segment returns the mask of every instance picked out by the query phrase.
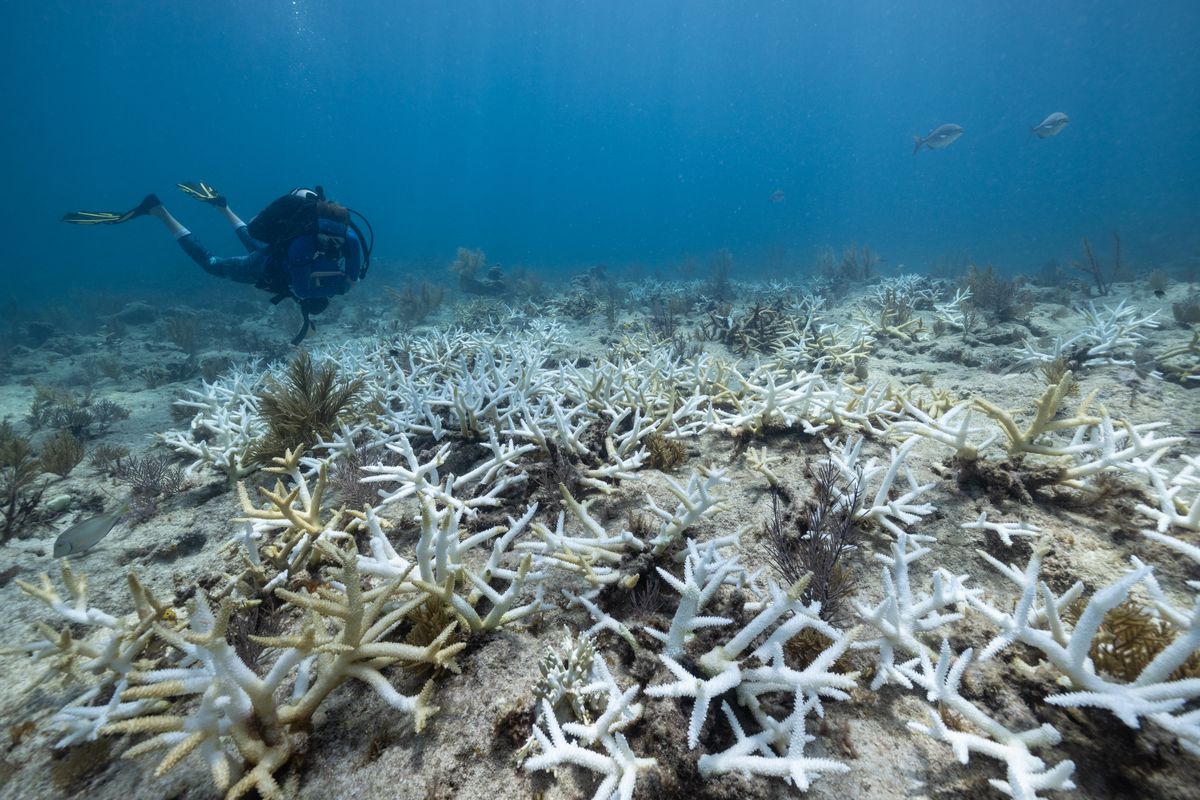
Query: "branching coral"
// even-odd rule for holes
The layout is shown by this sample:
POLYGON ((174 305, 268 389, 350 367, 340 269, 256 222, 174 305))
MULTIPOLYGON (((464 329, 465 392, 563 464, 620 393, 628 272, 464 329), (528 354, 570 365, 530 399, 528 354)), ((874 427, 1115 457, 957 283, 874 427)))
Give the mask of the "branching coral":
POLYGON ((734 352, 743 358, 753 353, 768 353, 786 345, 795 331, 789 320, 776 308, 756 303, 740 316, 736 316, 730 307, 726 306, 709 314, 709 319, 703 329, 707 338, 725 343, 734 352))
POLYGON ((934 509, 930 503, 917 501, 933 487, 933 483, 919 484, 907 463, 907 459, 916 442, 911 440, 892 450, 886 467, 872 458, 860 464, 863 437, 847 439, 840 447, 831 442, 827 442, 831 450, 830 461, 838 469, 847 488, 834 487, 840 503, 856 507, 855 520, 872 520, 896 536, 905 531, 903 527, 917 522, 923 517, 932 513, 934 509), (908 487, 905 492, 894 485, 903 471, 908 487), (862 500, 856 502, 850 491, 856 494, 861 493, 862 500), (874 493, 869 490, 874 485, 874 493))
POLYGON ((60 599, 44 575, 42 588, 21 586, 70 622, 96 628, 101 634, 95 646, 44 630, 42 642, 26 646, 30 652, 72 662, 85 657, 84 669, 101 676, 101 684, 80 696, 59 714, 68 727, 68 743, 107 734, 143 733, 151 736, 125 753, 127 757, 165 750, 155 774, 164 775, 193 751, 200 752, 210 768, 215 786, 229 798, 238 798, 255 788, 264 798, 282 795, 274 774, 286 765, 296 746, 295 738, 307 727, 314 712, 335 688, 352 678, 369 684, 387 704, 413 715, 418 731, 437 709, 430 701, 432 682, 417 695, 406 696, 396 691, 380 671, 400 661, 450 667, 465 643, 445 644, 457 623, 452 622, 424 648, 385 639, 424 599, 396 602, 403 582, 399 579, 371 589, 362 584, 355 554, 322 542, 322 555, 338 560, 337 587, 321 586, 315 594, 276 588, 275 595, 307 616, 300 630, 292 635, 251 639, 278 652, 271 665, 252 668, 237 655, 227 637, 230 618, 239 603, 227 596, 215 611, 200 593, 183 632, 160 621, 177 612, 159 603, 130 575, 130 592, 138 616, 128 622, 87 606, 84 583, 64 565, 63 580, 74 602, 71 606, 60 599), (295 682, 289 698, 281 701, 279 691, 287 680, 295 682), (112 687, 112 697, 96 705, 102 686, 112 687), (180 705, 182 698, 193 698, 196 702, 180 705))
POLYGON ((1161 533, 1172 527, 1200 532, 1200 456, 1183 455, 1182 459, 1185 465, 1179 472, 1168 480, 1162 470, 1151 464, 1145 470, 1158 504, 1157 508, 1139 503, 1135 510, 1154 518, 1157 523, 1157 530, 1161 533))
POLYGON ((683 532, 697 522, 725 509, 718 489, 729 482, 723 470, 713 469, 693 472, 685 488, 669 477, 665 478, 670 492, 679 500, 674 510, 670 513, 650 500, 648 510, 662 521, 656 534, 650 542, 654 554, 659 554, 674 545, 683 532))
POLYGON ((1157 311, 1140 317, 1137 308, 1127 305, 1123 299, 1116 307, 1105 306, 1098 311, 1093 303, 1081 311, 1087 324, 1074 335, 1068 338, 1057 337, 1050 350, 1045 352, 1038 350, 1026 342, 1016 366, 1051 363, 1061 358, 1069 368, 1078 370, 1088 367, 1105 365, 1132 366, 1136 365, 1137 351, 1143 344, 1146 338, 1142 330, 1158 328, 1157 311))
POLYGON ((1085 413, 1089 402, 1085 401, 1073 417, 1058 418, 1058 412, 1071 386, 1072 375, 1068 371, 1058 383, 1047 388, 1037 404, 1034 417, 1024 431, 1020 429, 1010 413, 983 398, 976 399, 976 406, 999 424, 1008 441, 1007 449, 1010 455, 1026 453, 1048 456, 1065 456, 1070 454, 1070 449, 1043 443, 1049 434, 1099 424, 1100 418, 1085 413))
POLYGON ((540 753, 524 761, 523 767, 530 771, 547 770, 566 764, 573 764, 601 774, 605 777, 593 796, 593 800, 632 800, 638 773, 656 766, 655 758, 636 757, 621 731, 638 721, 642 714, 642 704, 632 702, 641 688, 637 684, 622 692, 603 658, 595 654, 586 635, 574 640, 569 635, 565 641, 565 659, 551 650, 542 661, 542 680, 534 693, 538 698, 538 718, 548 733, 535 723, 532 741, 522 750, 526 752, 535 742, 540 753), (556 697, 572 697, 571 709, 576 720, 560 724, 556 697), (604 754, 588 748, 597 744, 604 748, 604 754))
POLYGON ((1192 381, 1200 380, 1200 331, 1195 331, 1189 342, 1171 347, 1157 354, 1156 360, 1159 367, 1169 379, 1185 385, 1192 381), (1183 361, 1174 361, 1181 358, 1183 361))
POLYGON ((195 409, 188 431, 171 431, 160 435, 161 439, 180 453, 191 456, 194 460, 184 471, 191 476, 202 468, 211 467, 224 472, 231 483, 255 471, 258 467, 250 453, 252 447, 267 430, 267 424, 259 413, 259 398, 255 390, 259 379, 236 370, 220 383, 204 383, 202 390, 189 390, 190 399, 176 401, 176 406, 183 409, 195 409))
MULTIPOLYGON (((26 588, 69 625, 39 628, 23 651, 88 683, 54 720, 64 745, 118 732, 143 737, 131 753, 158 753, 160 772, 202 755, 220 791, 278 795, 306 734, 336 687, 354 678, 374 689, 357 702, 389 704, 423 724, 435 710, 427 676, 492 666, 496 642, 527 643, 551 622, 569 629, 541 665, 536 704, 505 718, 535 729, 520 757, 529 771, 578 766, 597 773, 596 797, 631 798, 672 748, 646 739, 672 733, 661 723, 639 727, 643 709, 678 701, 685 707, 674 755, 693 748, 700 779, 730 773, 779 778, 800 788, 849 766, 809 747, 838 720, 825 720, 826 707, 858 690, 856 663, 871 663, 870 689, 886 695, 917 689, 936 707, 913 728, 950 744, 956 756, 985 755, 1004 764, 995 790, 1028 799, 1071 785, 1072 763, 1038 749, 1060 743, 1069 756, 1076 743, 1034 717, 1039 706, 996 711, 995 669, 968 676, 976 651, 993 660, 1018 643, 1040 653, 1064 688, 1047 703, 1110 710, 1132 725, 1149 722, 1200 753, 1200 679, 1195 674, 1199 606, 1159 587, 1154 569, 1135 559, 1129 574, 1089 595, 1081 583, 1056 594, 1041 577, 1044 541, 1024 568, 987 561, 1017 588, 1016 603, 944 568, 938 543, 913 528, 935 518, 936 484, 916 457, 925 438, 952 448, 962 469, 1046 470, 1049 482, 1099 492, 1111 476, 1136 478, 1151 489, 1139 510, 1151 527, 1144 545, 1200 562, 1200 550, 1183 536, 1195 526, 1196 457, 1166 466, 1179 438, 1162 433, 1160 424, 1124 422, 1086 399, 1074 414, 1061 412, 1070 387, 1065 369, 1026 420, 991 401, 956 401, 947 394, 825 371, 847 353, 861 359, 872 339, 863 328, 823 328, 815 301, 788 306, 797 288, 781 283, 762 295, 782 315, 804 318, 796 339, 777 354, 741 368, 706 353, 682 354, 630 337, 611 359, 577 359, 562 326, 506 311, 491 334, 458 330, 339 345, 314 357, 359 380, 371 406, 359 419, 341 419, 273 461, 274 487, 239 487, 242 512, 227 548, 241 564, 203 583, 190 608, 163 604, 131 577, 132 614, 122 617, 89 605, 82 577, 65 566, 63 591, 48 580, 26 588), (777 491, 790 478, 784 452, 820 447, 819 432, 829 453, 814 517, 799 530, 808 546, 834 544, 793 565, 782 587, 743 567, 738 547, 747 529, 723 524, 733 470, 701 469, 677 481, 643 471, 666 448, 676 452, 693 436, 733 433, 735 459, 751 444, 749 468, 777 491), (871 598, 851 597, 859 626, 846 631, 832 618, 839 592, 821 590, 822 571, 835 577, 858 526, 878 526, 883 582, 871 598), (361 461, 354 511, 332 506, 328 466, 351 453, 361 461), (981 612, 974 626, 958 623, 967 604, 981 612), (980 619, 996 633, 990 646, 978 640, 980 619), (525 623, 529 629, 513 636, 487 633, 525 623)), ((250 468, 249 446, 265 434, 264 400, 250 372, 235 370, 192 395, 193 428, 170 439, 199 468, 213 464, 234 478, 250 468)), ((962 528, 1007 544, 1040 531, 977 508, 962 528)), ((937 313, 941 287, 904 279, 883 286, 917 312, 937 313)), ((649 281, 628 291, 635 304, 672 296, 712 308, 699 287, 656 288, 649 281)))
POLYGON ((865 306, 859 308, 858 315, 860 322, 875 334, 881 337, 897 339, 904 342, 914 342, 923 328, 923 320, 916 312, 916 304, 912 295, 902 287, 888 286, 873 295, 869 295, 865 306))
POLYGON ((1188 702, 1200 698, 1200 678, 1170 679, 1200 647, 1200 599, 1196 602, 1174 640, 1145 665, 1132 681, 1113 680, 1099 673, 1089 653, 1107 614, 1126 601, 1132 588, 1139 583, 1147 584, 1152 595, 1157 593, 1150 566, 1141 565, 1091 596, 1073 628, 1066 625, 1065 609, 1082 595, 1082 583, 1077 583, 1060 596, 1053 593, 1039 577, 1042 561, 1050 547, 1045 539, 1036 546, 1024 570, 1000 562, 985 553, 978 554, 1022 591, 1013 611, 1004 611, 980 597, 967 598, 999 631, 980 656, 985 661, 1016 641, 1037 649, 1068 680, 1075 691, 1048 696, 1045 701, 1059 706, 1105 708, 1130 727, 1137 728, 1145 717, 1173 731, 1191 750, 1200 747, 1200 722, 1190 722, 1190 714, 1176 715, 1188 702))
POLYGON ((1065 760, 1048 769, 1044 761, 1032 753, 1033 749, 1057 745, 1062 735, 1048 723, 1027 731, 1013 731, 961 695, 960 684, 974 653, 969 647, 956 660, 952 657, 948 643, 944 642, 935 664, 923 652, 917 665, 903 667, 910 680, 926 690, 929 703, 938 703, 968 721, 979 733, 951 729, 936 708, 929 709, 930 726, 910 721, 909 728, 950 744, 959 762, 966 764, 972 751, 1006 762, 1006 780, 989 779, 989 784, 1014 800, 1037 800, 1039 792, 1049 789, 1072 789, 1076 786, 1070 779, 1075 767, 1073 761, 1065 760))
POLYGON ((697 630, 732 625, 730 619, 698 615, 722 585, 740 580, 741 569, 733 558, 721 556, 711 543, 702 551, 689 539, 682 580, 660 569, 658 573, 682 595, 669 632, 649 631, 667 645, 659 657, 676 680, 646 688, 650 697, 694 698, 686 737, 689 748, 697 747, 712 701, 731 691, 760 730, 748 736, 727 702, 722 707, 736 738, 734 746, 722 753, 701 756, 698 765, 703 775, 734 771, 786 778, 800 788, 807 788, 812 774, 845 770, 836 761, 804 757, 803 749, 809 738, 803 723, 809 712, 823 713, 821 699, 848 699, 847 691, 855 687, 856 674, 836 672, 834 666, 854 640, 857 631, 840 632, 820 619, 820 603, 807 604, 799 598, 805 587, 803 580, 786 592, 771 582, 755 616, 735 633, 686 663, 681 660, 692 636, 697 630), (808 630, 829 640, 830 644, 805 665, 790 665, 784 646, 808 630), (767 695, 790 694, 792 711, 781 719, 773 715, 774 704, 766 702, 767 695))
POLYGON ((906 658, 906 664, 930 654, 930 647, 920 636, 962 618, 962 613, 957 610, 980 591, 965 588, 967 575, 956 576, 943 569, 932 573, 932 592, 914 595, 909 570, 911 564, 931 552, 931 548, 918 544, 929 539, 902 533, 891 546, 892 557, 876 554, 876 559, 883 563, 882 576, 884 599, 873 608, 856 601, 854 606, 863 623, 879 634, 876 638, 855 643, 855 648, 877 650, 878 659, 871 687, 874 691, 889 682, 912 688, 911 676, 895 660, 897 653, 906 658))

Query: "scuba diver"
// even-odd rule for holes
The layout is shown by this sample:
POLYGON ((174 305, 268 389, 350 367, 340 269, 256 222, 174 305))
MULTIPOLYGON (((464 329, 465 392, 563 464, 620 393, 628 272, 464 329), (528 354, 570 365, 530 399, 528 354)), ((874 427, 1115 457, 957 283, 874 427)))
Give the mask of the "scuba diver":
POLYGON ((298 302, 303 318, 303 325, 291 342, 297 345, 314 325, 309 317, 324 310, 333 296, 344 294, 366 275, 375 238, 369 222, 361 214, 327 199, 321 186, 295 189, 272 202, 247 224, 230 208, 225 197, 203 182, 176 184, 186 194, 217 209, 228 222, 247 251, 247 256, 215 257, 197 240, 196 236, 174 218, 154 194, 147 195, 139 205, 127 212, 70 212, 61 219, 65 222, 84 225, 120 224, 142 216, 152 216, 160 220, 184 250, 205 272, 241 283, 249 283, 273 293, 272 305, 291 297, 298 302), (370 236, 369 241, 351 217, 352 213, 363 222, 370 236))

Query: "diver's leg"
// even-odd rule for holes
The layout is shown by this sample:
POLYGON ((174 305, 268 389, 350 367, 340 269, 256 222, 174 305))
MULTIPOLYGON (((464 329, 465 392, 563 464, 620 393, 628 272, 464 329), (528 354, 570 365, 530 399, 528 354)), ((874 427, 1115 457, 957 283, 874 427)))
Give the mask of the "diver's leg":
POLYGON ((235 229, 235 233, 247 252, 252 254, 261 249, 265 246, 256 240, 249 234, 246 223, 234 212, 225 204, 217 207, 221 214, 231 226, 235 229))
MULTIPOLYGON (((236 257, 217 257, 212 255, 189 230, 176 220, 161 204, 150 209, 148 213, 161 221, 188 255, 208 273, 238 282, 253 283, 257 281, 265 268, 266 254, 248 234, 243 234, 245 227, 243 222, 237 230, 239 237, 247 247, 248 255, 236 257)), ((227 216, 240 223, 242 222, 232 212, 227 216)))
POLYGON ((190 232, 180 223, 160 204, 149 209, 147 213, 152 216, 160 220, 173 236, 177 239, 188 234, 190 232))
POLYGON ((265 245, 252 237, 249 233, 246 225, 243 224, 235 230, 236 235, 246 249, 248 253, 254 253, 265 248, 265 245))
POLYGON ((226 205, 217 207, 219 211, 225 219, 229 222, 232 227, 236 228, 245 227, 246 223, 237 216, 228 205, 226 205))
POLYGON ((247 225, 243 223, 235 227, 235 233, 238 238, 248 253, 254 253, 261 250, 265 250, 267 246, 266 244, 257 240, 249 233, 247 225))
POLYGON ((175 238, 183 250, 209 274, 243 283, 256 283, 263 273, 267 259, 265 251, 255 250, 244 256, 226 257, 213 256, 198 240, 194 234, 179 225, 182 233, 175 238))

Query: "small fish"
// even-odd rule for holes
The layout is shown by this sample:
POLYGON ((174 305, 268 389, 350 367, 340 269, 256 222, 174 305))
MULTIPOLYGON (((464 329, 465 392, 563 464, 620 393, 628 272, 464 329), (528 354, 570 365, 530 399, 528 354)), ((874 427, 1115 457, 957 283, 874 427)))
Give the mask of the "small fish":
POLYGON ((769 198, 770 202, 774 203, 778 203, 782 202, 785 198, 785 192, 781 189, 777 189, 770 194, 769 198))
POLYGON ((92 547, 108 534, 129 510, 127 504, 117 511, 89 518, 73 525, 59 535, 54 544, 53 556, 57 558, 80 553, 92 547))
POLYGON ((1049 138, 1058 135, 1070 122, 1069 118, 1065 113, 1059 112, 1054 112, 1048 116, 1040 123, 1031 129, 1031 134, 1035 134, 1041 139, 1049 138))
POLYGON ((914 136, 914 155, 918 152, 923 144, 932 150, 936 150, 946 148, 960 137, 965 131, 961 126, 954 124, 944 124, 935 128, 924 138, 918 135, 914 136))

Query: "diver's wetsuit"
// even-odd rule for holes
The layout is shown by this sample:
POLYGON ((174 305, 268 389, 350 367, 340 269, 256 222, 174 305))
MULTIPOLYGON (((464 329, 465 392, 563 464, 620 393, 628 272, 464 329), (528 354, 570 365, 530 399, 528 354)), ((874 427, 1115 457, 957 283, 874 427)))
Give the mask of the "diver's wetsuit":
POLYGON ((183 250, 208 273, 237 282, 255 284, 262 281, 267 272, 272 256, 269 246, 255 239, 249 233, 245 224, 236 227, 236 235, 248 252, 246 256, 217 257, 211 254, 197 239, 193 233, 188 232, 176 239, 183 250))

